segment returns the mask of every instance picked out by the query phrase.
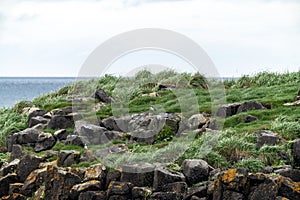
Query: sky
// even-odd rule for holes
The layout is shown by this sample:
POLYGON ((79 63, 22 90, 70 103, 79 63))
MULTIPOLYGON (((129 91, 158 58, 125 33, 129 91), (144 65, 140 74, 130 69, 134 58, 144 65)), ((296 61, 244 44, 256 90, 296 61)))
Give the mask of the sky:
MULTIPOLYGON (((288 72, 300 70, 300 1, 296 0, 178 0, 88 0, 0 0, 0 76, 59 76, 76 77, 83 64, 91 53, 100 45, 112 37, 127 31, 143 28, 157 28, 170 30, 180 33, 193 40, 203 48, 214 63, 220 75, 224 77, 238 77, 245 74, 253 74, 261 71, 288 72)), ((191 65, 175 55, 169 53, 158 51, 141 50, 124 56, 115 61, 106 73, 114 74, 123 73, 134 68, 154 64, 162 65, 177 70, 189 70, 191 65)))

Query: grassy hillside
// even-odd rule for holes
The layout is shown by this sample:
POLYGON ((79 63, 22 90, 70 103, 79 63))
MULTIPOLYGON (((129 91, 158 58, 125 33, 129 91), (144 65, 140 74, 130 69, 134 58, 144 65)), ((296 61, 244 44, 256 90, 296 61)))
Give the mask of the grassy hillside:
MULTIPOLYGON (((300 107, 289 107, 283 106, 284 103, 294 101, 297 91, 300 86, 300 72, 281 74, 264 72, 251 76, 244 76, 237 80, 229 80, 222 82, 215 80, 208 83, 204 77, 199 74, 181 74, 171 71, 162 72, 154 75, 147 71, 141 71, 133 78, 116 77, 108 75, 101 78, 88 81, 81 81, 65 87, 57 91, 39 97, 33 100, 32 105, 48 111, 73 105, 66 97, 73 95, 91 96, 97 87, 103 89, 115 98, 127 99, 129 113, 137 113, 149 111, 149 105, 159 105, 156 111, 173 112, 181 112, 180 102, 172 91, 159 91, 159 84, 175 84, 177 88, 187 89, 191 90, 196 94, 200 112, 211 113, 211 97, 209 88, 224 84, 227 104, 255 100, 261 102, 268 110, 253 110, 226 118, 224 122, 224 128, 219 136, 209 132, 194 140, 185 153, 176 161, 169 166, 176 169, 185 158, 204 158, 212 167, 228 168, 232 166, 237 167, 245 167, 252 171, 257 171, 268 165, 277 166, 287 164, 279 155, 282 151, 289 153, 290 141, 300 137, 300 107), (256 148, 256 138, 251 134, 257 130, 272 130, 288 141, 284 145, 272 146, 265 146, 258 150, 256 148), (247 114, 255 116, 260 120, 247 123, 243 120, 247 114), (157 96, 142 96, 152 92, 157 92, 157 96), (214 144, 212 149, 208 144, 214 144)), ((23 108, 29 106, 27 102, 19 102, 12 109, 0 109, 0 152, 0 159, 5 159, 6 135, 17 132, 26 128, 27 116, 21 113, 23 108)), ((137 144, 127 145, 132 152, 143 152, 144 156, 148 156, 169 142, 164 136, 161 141, 153 145, 137 144)), ((85 120, 93 120, 95 115, 102 119, 113 115, 112 107, 106 103, 105 107, 97 111, 84 112, 85 120)), ((192 99, 193 95, 183 94, 187 102, 192 99)), ((94 101, 86 102, 86 106, 94 105, 94 101)), ((66 147, 56 145, 57 149, 66 147)), ((216 87, 215 92, 222 91, 216 87)), ((112 141, 116 143, 121 141, 112 141)), ((190 107, 196 106, 191 104, 190 107)))

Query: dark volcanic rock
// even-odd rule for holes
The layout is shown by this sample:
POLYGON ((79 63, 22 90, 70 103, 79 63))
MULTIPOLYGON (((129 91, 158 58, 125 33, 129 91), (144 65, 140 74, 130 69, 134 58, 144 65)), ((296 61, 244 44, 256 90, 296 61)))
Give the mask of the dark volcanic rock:
POLYGON ((272 146, 282 143, 283 143, 283 140, 276 135, 276 134, 271 131, 267 130, 261 130, 254 132, 254 135, 257 136, 257 148, 260 149, 263 145, 267 145, 272 146))
POLYGON ((156 168, 154 174, 154 178, 153 189, 156 191, 161 191, 163 186, 169 183, 180 182, 185 181, 185 178, 183 174, 178 172, 169 170, 159 167, 160 168, 156 168))
POLYGON ((279 169, 281 170, 276 170, 275 173, 281 175, 285 177, 287 177, 291 179, 295 182, 300 182, 300 170, 298 169, 279 169))
POLYGON ((5 163, 0 169, 0 177, 5 176, 10 173, 14 173, 17 168, 18 164, 19 166, 20 160, 18 159, 17 159, 13 160, 13 161, 9 163, 5 163))
POLYGON ((139 200, 143 200, 150 196, 152 192, 149 188, 143 187, 133 187, 132 190, 132 199, 139 200))
POLYGON ((249 123, 255 121, 259 120, 258 119, 258 118, 252 115, 248 115, 242 120, 246 123, 249 123))
POLYGON ((108 199, 106 197, 106 192, 101 191, 103 192, 87 191, 86 192, 82 192, 79 196, 78 200, 104 200, 108 199))
POLYGON ((103 183, 104 183, 106 175, 106 168, 103 164, 99 163, 97 164, 96 164, 86 169, 86 170, 84 178, 85 181, 92 180, 98 180, 102 182, 103 183))
POLYGON ((68 135, 65 141, 63 142, 67 145, 75 145, 83 147, 86 145, 84 144, 88 144, 87 140, 84 137, 76 135, 68 135))
POLYGON ((266 181, 258 186, 248 198, 251 200, 258 200, 256 199, 265 200, 272 200, 276 197, 278 192, 278 188, 275 182, 269 179, 266 180, 266 181))
POLYGON ((25 155, 20 161, 20 162, 17 169, 17 173, 19 177, 21 182, 24 182, 29 174, 34 170, 38 168, 40 163, 41 163, 42 159, 39 157, 32 155, 25 155))
POLYGON ((121 181, 124 182, 130 182, 134 184, 136 186, 143 187, 147 186, 150 187, 153 185, 154 171, 155 166, 151 164, 147 163, 137 163, 133 164, 126 164, 122 166, 121 181))
POLYGON ((123 195, 128 197, 126 198, 130 198, 132 189, 134 185, 128 182, 121 182, 113 181, 109 184, 107 192, 108 197, 115 195, 123 195))
POLYGON ((170 183, 163 186, 162 189, 163 192, 174 192, 178 194, 186 194, 188 187, 186 183, 187 182, 173 182, 175 183, 170 183))
POLYGON ((183 195, 182 194, 178 194, 175 192, 156 192, 154 193, 150 196, 149 200, 168 200, 183 199, 183 195))
POLYGON ((80 153, 79 151, 71 150, 62 150, 58 153, 57 164, 58 166, 67 167, 68 167, 74 164, 78 164, 80 160, 80 153))
POLYGON ((87 191, 98 191, 102 190, 102 186, 100 181, 94 180, 90 180, 92 181, 89 181, 79 184, 73 186, 70 192, 72 194, 70 195, 72 199, 77 199, 80 193, 87 191))
POLYGON ((103 89, 100 89, 96 90, 96 91, 93 96, 94 98, 101 102, 108 103, 114 102, 113 101, 113 99, 109 96, 107 94, 103 89))
POLYGON ((30 120, 28 122, 28 127, 31 128, 39 124, 47 124, 49 121, 50 120, 41 116, 37 116, 35 117, 30 118, 30 120))
POLYGON ((107 188, 111 181, 120 181, 121 173, 119 170, 113 170, 108 172, 107 171, 106 180, 106 188, 107 188))
POLYGON ((237 111, 236 114, 238 114, 242 112, 246 112, 250 110, 261 110, 266 109, 260 102, 254 101, 248 101, 250 102, 245 102, 243 103, 239 106, 237 111))
POLYGON ((23 194, 27 196, 31 196, 32 192, 37 190, 43 183, 46 179, 46 172, 47 168, 42 168, 44 169, 37 169, 31 172, 28 177, 27 177, 21 190, 23 194))
POLYGON ((291 151, 294 162, 293 165, 294 163, 294 167, 300 167, 300 139, 295 140, 292 144, 292 151, 291 151))
POLYGON ((202 114, 194 114, 196 115, 192 115, 188 120, 188 125, 191 130, 202 128, 209 120, 209 119, 202 114))
POLYGON ((7 138, 8 152, 12 151, 12 147, 14 144, 18 144, 23 145, 23 144, 35 146, 33 145, 38 141, 38 137, 42 132, 39 131, 35 129, 29 128, 17 133, 12 134, 14 135, 9 135, 7 138))
POLYGON ((222 200, 245 200, 245 196, 241 193, 235 192, 236 191, 227 190, 225 191, 224 191, 222 200))
POLYGON ((73 116, 69 115, 54 115, 51 119, 48 124, 48 129, 56 130, 59 129, 64 129, 71 128, 75 125, 74 124, 73 116))
POLYGON ((9 194, 17 193, 21 193, 21 190, 24 184, 22 183, 11 183, 9 186, 9 194))
POLYGON ((107 136, 103 133, 107 130, 104 128, 96 125, 84 123, 77 123, 76 126, 76 130, 78 134, 78 135, 82 136, 87 139, 88 143, 93 145, 104 144, 110 142, 110 140, 106 137, 107 136))
POLYGON ((209 184, 212 184, 212 182, 204 182, 206 183, 198 184, 197 184, 193 186, 188 190, 188 194, 185 197, 185 199, 192 199, 193 195, 195 197, 202 198, 208 196, 207 192, 209 184))
POLYGON ((15 144, 12 146, 12 150, 10 156, 10 161, 12 161, 16 159, 21 159, 24 154, 22 148, 22 146, 17 144, 15 144))
POLYGON ((221 175, 221 181, 224 186, 225 189, 228 190, 232 190, 238 192, 243 192, 247 191, 248 184, 247 183, 248 173, 246 169, 231 169, 229 170, 228 170, 221 175))
POLYGON ((11 174, 9 174, 1 178, 0 179, 0 197, 5 196, 3 195, 8 195, 9 191, 9 185, 12 183, 14 183, 18 181, 18 179, 17 174, 13 173, 11 174))
POLYGON ((47 133, 42 133, 40 134, 39 134, 37 142, 35 145, 34 150, 36 152, 38 152, 51 149, 56 143, 56 139, 51 135, 53 134, 47 133))
POLYGON ((69 135, 66 130, 67 129, 60 129, 62 130, 58 130, 53 134, 56 139, 60 141, 65 140, 66 140, 68 135, 69 135))
POLYGON ((300 199, 300 183, 298 182, 294 182, 290 179, 282 176, 277 176, 274 180, 278 186, 278 196, 282 196, 292 200, 296 200, 300 199))
POLYGON ((235 104, 226 104, 221 106, 217 111, 216 115, 223 118, 226 118, 236 114, 238 109, 241 104, 237 103, 233 103, 235 104))
POLYGON ((208 180, 209 172, 209 167, 206 161, 198 159, 187 159, 189 160, 184 160, 183 164, 182 162, 183 174, 185 175, 187 182, 190 186, 194 184, 199 182, 208 180))
POLYGON ((46 173, 45 190, 45 199, 50 200, 65 200, 69 199, 70 195, 70 191, 73 186, 81 182, 81 179, 76 175, 70 172, 64 171, 53 166, 48 166, 47 169, 46 173))

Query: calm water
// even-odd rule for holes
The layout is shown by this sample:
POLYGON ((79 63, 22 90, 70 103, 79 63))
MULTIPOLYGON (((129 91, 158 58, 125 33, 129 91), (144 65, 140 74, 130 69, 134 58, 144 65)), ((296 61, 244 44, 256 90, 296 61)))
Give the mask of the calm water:
POLYGON ((49 93, 50 91, 54 91, 74 81, 76 79, 74 78, 27 78, 13 77, 15 78, 7 77, 0 77, 0 107, 11 107, 17 102, 21 100, 31 100, 36 97, 43 94, 49 93))

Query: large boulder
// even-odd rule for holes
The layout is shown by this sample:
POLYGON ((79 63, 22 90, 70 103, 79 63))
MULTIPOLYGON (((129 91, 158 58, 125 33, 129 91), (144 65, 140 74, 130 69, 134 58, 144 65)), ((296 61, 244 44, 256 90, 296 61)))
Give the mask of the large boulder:
POLYGON ((30 118, 30 120, 28 122, 28 127, 31 128, 39 124, 47 124, 49 121, 50 120, 41 116, 37 116, 35 117, 30 118))
POLYGON ((120 170, 112 170, 108 172, 107 173, 105 183, 106 183, 106 187, 104 188, 107 188, 110 183, 110 182, 115 181, 120 181, 121 174, 120 170))
POLYGON ((285 177, 289 178, 295 182, 300 182, 300 170, 298 169, 284 168, 286 169, 280 169, 275 171, 275 173, 285 177))
POLYGON ((72 115, 53 115, 51 119, 48 124, 48 129, 56 130, 59 129, 63 129, 72 128, 74 126, 74 122, 73 117, 72 115))
POLYGON ((223 118, 226 118, 242 112, 246 112, 250 110, 259 110, 266 109, 260 102, 254 101, 250 101, 242 103, 225 104, 218 108, 216 115, 223 118))
POLYGON ((133 163, 131 164, 124 164, 121 168, 121 181, 124 182, 130 182, 134 184, 135 186, 144 187, 150 187, 153 185, 154 173, 155 166, 151 164, 147 163, 133 163))
POLYGON ((182 173, 170 170, 160 167, 159 167, 155 169, 154 176, 153 189, 156 191, 161 191, 164 185, 165 186, 167 184, 177 182, 181 182, 185 181, 185 178, 183 174, 182 173))
POLYGON ((35 129, 29 128, 17 133, 15 133, 12 135, 8 136, 7 140, 8 150, 9 152, 12 151, 12 147, 14 144, 18 144, 22 145, 24 144, 34 146, 37 141, 38 141, 38 137, 42 132, 39 131, 35 129))
POLYGON ((131 193, 133 186, 134 185, 128 182, 124 182, 112 181, 109 185, 108 187, 107 194, 108 197, 117 196, 126 197, 127 199, 131 199, 131 193))
POLYGON ((65 141, 63 142, 67 145, 75 145, 83 147, 87 144, 88 144, 88 142, 86 138, 82 136, 74 135, 68 135, 65 141))
POLYGON ((22 186, 21 190, 23 195, 31 196, 32 192, 36 191, 43 183, 46 179, 46 173, 47 169, 46 167, 42 169, 37 169, 31 172, 26 179, 23 186, 22 186))
POLYGON ((241 104, 237 103, 233 103, 235 104, 226 104, 221 106, 217 111, 216 115, 220 117, 225 118, 232 116, 236 114, 238 109, 241 104))
POLYGON ((69 134, 66 129, 59 129, 61 130, 57 130, 53 135, 57 140, 62 141, 67 139, 67 137, 69 134))
POLYGON ((71 150, 61 150, 60 152, 59 150, 57 161, 57 166, 68 167, 74 164, 78 164, 80 160, 80 153, 79 151, 71 150))
POLYGON ((294 167, 300 167, 300 139, 295 140, 292 144, 292 149, 291 153, 294 161, 293 163, 294 167))
POLYGON ((260 184, 249 196, 248 199, 253 200, 259 199, 272 200, 277 196, 278 191, 278 187, 275 182, 269 179, 266 179, 264 183, 260 184))
POLYGON ((56 143, 56 141, 55 137, 51 136, 53 135, 49 133, 43 133, 39 134, 37 142, 35 145, 34 150, 36 152, 38 152, 51 149, 56 143))
POLYGON ((202 114, 198 113, 199 114, 192 115, 188 120, 188 125, 191 130, 202 128, 209 120, 209 119, 202 114))
POLYGON ((277 145, 283 143, 283 139, 282 139, 276 135, 278 134, 271 132, 273 131, 265 130, 260 130, 253 133, 257 138, 257 143, 256 141, 257 149, 259 149, 264 145, 272 146, 277 145))
POLYGON ((70 192, 71 199, 77 199, 80 193, 88 191, 98 191, 102 190, 102 185, 100 181, 95 180, 91 180, 83 183, 77 184, 73 186, 70 192))
POLYGON ((96 90, 93 96, 93 97, 99 101, 100 102, 108 103, 112 103, 114 100, 109 96, 107 94, 103 89, 100 89, 96 90))
POLYGON ((30 110, 28 112, 28 125, 29 123, 30 122, 32 118, 36 117, 41 116, 41 117, 45 115, 47 112, 38 108, 30 108, 30 110))
POLYGON ((17 173, 21 182, 24 182, 29 174, 34 170, 38 168, 40 163, 41 163, 42 159, 39 157, 32 155, 25 155, 20 161, 20 162, 17 169, 17 173))
POLYGON ((182 166, 183 170, 183 174, 185 175, 188 185, 190 185, 190 186, 196 183, 204 181, 207 181, 209 176, 209 167, 206 161, 199 159, 188 159, 183 161, 182 166))
POLYGON ((99 163, 97 164, 96 164, 86 169, 85 175, 84 178, 85 181, 94 180, 98 180, 102 182, 102 184, 105 180, 106 176, 106 168, 103 164, 99 163))
POLYGON ((57 199, 61 200, 65 200, 69 199, 71 194, 70 191, 74 185, 75 185, 81 182, 81 180, 78 176, 71 172, 65 171, 54 166, 49 166, 47 167, 45 184, 45 194, 44 198, 46 199, 53 200, 57 200, 57 199))
POLYGON ((245 102, 243 103, 239 106, 236 114, 238 114, 242 112, 246 112, 250 110, 261 110, 266 109, 260 102, 254 101, 247 101, 249 102, 245 102))
POLYGON ((248 186, 247 181, 248 177, 248 173, 246 169, 230 169, 226 171, 221 175, 221 182, 226 190, 230 190, 238 192, 242 192, 246 191, 248 186))
POLYGON ((294 182, 290 179, 286 177, 281 176, 277 176, 273 178, 275 182, 278 186, 278 196, 282 196, 292 200, 300 199, 300 183, 298 182, 294 182))
POLYGON ((109 140, 104 133, 106 130, 107 129, 96 125, 95 125, 82 122, 83 123, 76 123, 76 132, 79 133, 77 134, 86 138, 89 144, 97 145, 102 144, 108 143, 109 141, 109 140))

